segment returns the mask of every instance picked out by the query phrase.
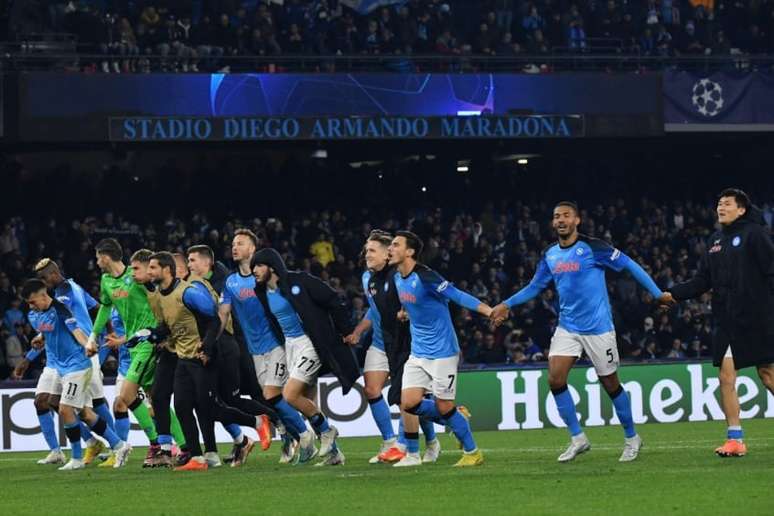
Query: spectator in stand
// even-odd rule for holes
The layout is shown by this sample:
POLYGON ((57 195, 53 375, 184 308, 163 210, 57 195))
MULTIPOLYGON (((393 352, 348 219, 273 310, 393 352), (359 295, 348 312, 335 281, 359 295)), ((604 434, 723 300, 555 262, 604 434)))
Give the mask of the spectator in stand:
POLYGON ((5 337, 3 341, 4 347, 5 363, 12 371, 19 363, 23 358, 26 350, 29 349, 29 343, 27 335, 31 330, 25 332, 25 323, 18 323, 9 331, 5 329, 0 330, 0 335, 5 337))
POLYGON ((495 0, 494 4, 495 10, 497 27, 504 33, 510 32, 513 24, 514 0, 495 0))
POLYGON ((2 324, 7 330, 13 331, 17 324, 24 324, 25 318, 24 313, 20 310, 21 302, 18 298, 12 299, 9 307, 5 311, 3 315, 2 324))
POLYGON ((329 234, 325 233, 320 233, 317 240, 309 246, 309 252, 323 268, 327 267, 332 262, 334 262, 335 258, 333 243, 329 234))
POLYGON ((294 23, 290 25, 289 32, 287 36, 287 41, 284 46, 285 50, 288 54, 303 54, 306 48, 304 38, 298 25, 294 23))
POLYGON ((582 19, 574 19, 569 22, 568 39, 568 45, 571 50, 576 51, 583 51, 587 49, 586 38, 586 34, 584 29, 582 19))
POLYGON ((217 64, 224 53, 224 48, 215 45, 216 37, 216 30, 211 21, 210 16, 204 16, 193 30, 192 42, 195 46, 196 52, 206 70, 214 70, 217 64))
POLYGON ((219 24, 215 31, 215 46, 219 48, 223 49, 223 55, 234 55, 238 52, 239 44, 237 29, 232 25, 229 15, 224 13, 219 17, 219 24))

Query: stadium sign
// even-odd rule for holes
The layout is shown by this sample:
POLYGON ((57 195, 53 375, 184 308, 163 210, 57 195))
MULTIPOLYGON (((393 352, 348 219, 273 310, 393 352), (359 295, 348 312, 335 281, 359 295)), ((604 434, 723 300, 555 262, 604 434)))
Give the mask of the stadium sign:
MULTIPOLYGON (((473 413, 472 425, 475 430, 524 430, 564 426, 547 386, 547 369, 515 369, 511 370, 466 372, 460 375, 458 390, 458 403, 467 405, 473 413)), ((720 421, 724 419, 718 400, 719 386, 716 369, 709 364, 679 363, 680 364, 624 366, 621 371, 623 385, 630 395, 635 423, 669 423, 681 421, 720 421)), ((34 387, 20 389, 0 389, 0 443, 2 451, 45 450, 46 446, 39 428, 33 403, 34 387)), ((337 426, 343 436, 378 436, 379 432, 371 416, 361 379, 345 397, 335 378, 324 377, 319 380, 320 407, 337 426)), ((593 369, 580 367, 570 372, 569 389, 575 401, 581 424, 585 426, 618 425, 612 406, 593 369)), ((760 383, 753 369, 740 370, 737 382, 743 420, 758 417, 774 418, 774 398, 760 383)), ((131 444, 144 445, 147 440, 137 426, 133 425, 130 437, 131 444)), ((218 442, 230 442, 230 438, 220 426, 216 425, 218 442)), ((110 402, 114 395, 114 387, 106 386, 106 396, 110 402)), ((397 429, 397 407, 392 407, 395 424, 397 429)), ((65 444, 64 433, 60 427, 60 443, 65 444)))
POLYGON ((429 117, 390 116, 374 117, 270 117, 114 117, 110 119, 109 136, 110 141, 135 142, 188 141, 243 141, 276 140, 424 139, 491 138, 501 139, 520 138, 567 138, 584 136, 584 118, 580 115, 527 115, 523 116, 475 116, 429 117))

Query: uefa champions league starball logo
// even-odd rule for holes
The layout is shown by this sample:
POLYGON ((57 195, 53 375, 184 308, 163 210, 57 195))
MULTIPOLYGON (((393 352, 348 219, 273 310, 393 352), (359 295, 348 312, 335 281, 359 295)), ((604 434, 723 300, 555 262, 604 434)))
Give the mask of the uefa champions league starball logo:
POLYGON ((719 114, 724 104, 723 93, 721 85, 709 79, 705 78, 695 82, 692 91, 692 101, 693 105, 701 115, 708 117, 713 117, 719 114))

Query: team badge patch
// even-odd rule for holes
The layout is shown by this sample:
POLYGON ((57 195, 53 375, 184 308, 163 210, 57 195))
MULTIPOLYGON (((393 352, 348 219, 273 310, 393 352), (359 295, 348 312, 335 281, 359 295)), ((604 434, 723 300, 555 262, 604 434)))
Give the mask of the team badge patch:
POLYGON ((291 288, 291 292, 293 295, 297 295, 299 294, 301 290, 299 286, 295 285, 294 284, 291 288))
POLYGON ((388 292, 389 288, 389 282, 386 282, 384 286, 384 291, 387 292, 388 292))
POLYGON ((741 244, 741 240, 740 236, 735 236, 732 241, 732 245, 735 247, 737 247, 741 244))

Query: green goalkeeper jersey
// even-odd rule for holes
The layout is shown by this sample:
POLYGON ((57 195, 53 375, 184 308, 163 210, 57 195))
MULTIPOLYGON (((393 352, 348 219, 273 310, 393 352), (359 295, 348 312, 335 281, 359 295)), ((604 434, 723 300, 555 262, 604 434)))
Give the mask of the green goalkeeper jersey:
POLYGON ((134 280, 132 276, 132 268, 127 266, 123 274, 117 278, 104 273, 101 278, 100 291, 100 298, 101 306, 94 324, 93 334, 98 334, 103 330, 110 317, 111 308, 115 307, 122 320, 125 327, 127 339, 131 338, 138 331, 145 328, 155 328, 157 324, 156 320, 148 301, 145 287, 134 280))

